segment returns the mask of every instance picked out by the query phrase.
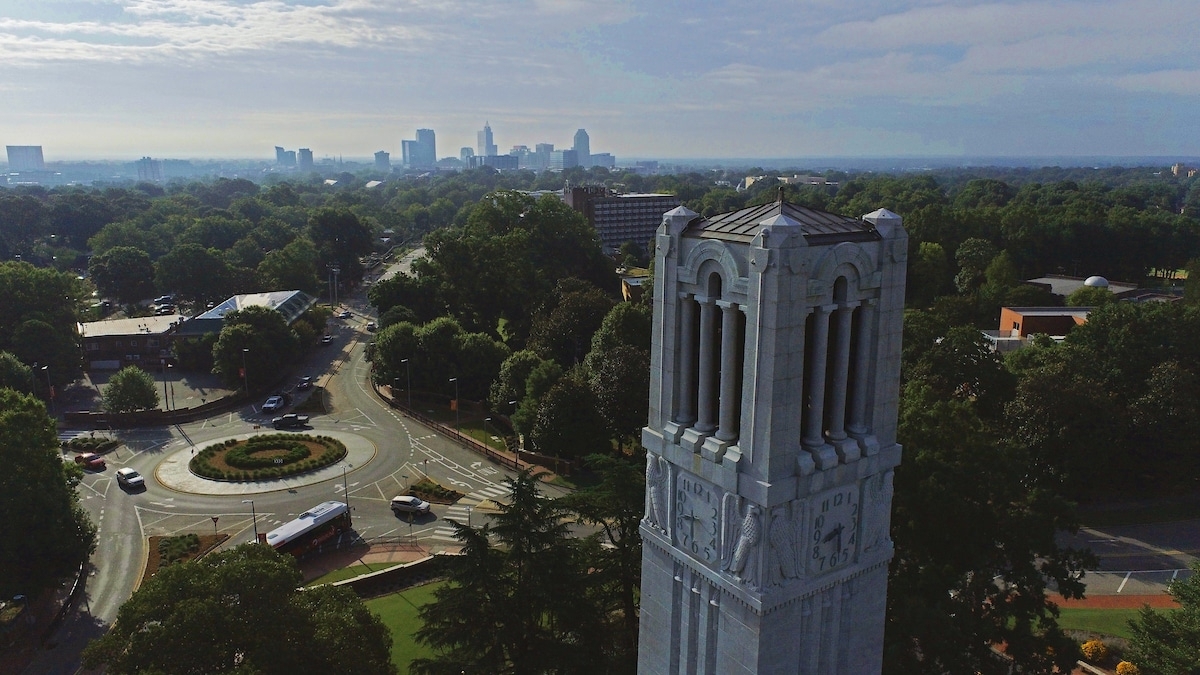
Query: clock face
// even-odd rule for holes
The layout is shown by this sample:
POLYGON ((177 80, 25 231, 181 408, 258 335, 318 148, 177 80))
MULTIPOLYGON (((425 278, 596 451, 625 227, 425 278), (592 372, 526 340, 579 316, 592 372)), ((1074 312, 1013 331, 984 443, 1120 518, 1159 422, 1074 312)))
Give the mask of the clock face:
POLYGON ((855 555, 859 537, 858 526, 859 516, 858 485, 853 485, 834 490, 815 496, 811 501, 811 536, 808 542, 807 564, 809 573, 818 574, 840 568, 851 562, 855 555))
POLYGON ((674 540, 676 547, 708 565, 715 565, 718 561, 718 536, 720 501, 719 491, 712 485, 684 471, 680 471, 677 477, 675 489, 674 540))

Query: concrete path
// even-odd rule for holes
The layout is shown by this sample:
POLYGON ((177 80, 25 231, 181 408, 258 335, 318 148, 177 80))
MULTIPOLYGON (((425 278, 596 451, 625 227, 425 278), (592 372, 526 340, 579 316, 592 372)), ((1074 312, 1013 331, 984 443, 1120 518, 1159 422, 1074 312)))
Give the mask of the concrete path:
MULTIPOLYGON (((246 482, 218 481, 200 477, 190 472, 188 465, 195 453, 203 448, 233 439, 243 440, 257 434, 244 434, 209 440, 197 446, 185 448, 176 452, 160 462, 154 472, 157 479, 164 487, 180 492, 204 495, 248 495, 295 489, 342 476, 344 470, 349 474, 371 461, 378 452, 375 444, 363 437, 345 432, 322 430, 311 435, 329 436, 345 444, 348 454, 342 462, 314 471, 292 477, 269 480, 246 482)), ((265 430, 261 433, 274 433, 265 430)))

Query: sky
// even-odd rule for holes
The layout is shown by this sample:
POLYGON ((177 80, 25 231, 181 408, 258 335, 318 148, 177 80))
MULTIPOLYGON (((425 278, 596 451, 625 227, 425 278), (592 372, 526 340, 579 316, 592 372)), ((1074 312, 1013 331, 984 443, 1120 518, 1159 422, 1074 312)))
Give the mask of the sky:
POLYGON ((762 0, 758 2, 599 0, 0 0, 0 144, 44 146, 45 160, 155 158, 272 158, 274 145, 312 148, 315 157, 365 157, 384 149, 400 159, 400 140, 414 138, 417 127, 436 130, 439 157, 456 156, 488 121, 500 150, 545 142, 569 148, 576 128, 587 128, 593 151, 633 157, 1147 156, 1200 155, 1200 4, 1191 0, 1119 0, 996 2, 916 0, 762 0))

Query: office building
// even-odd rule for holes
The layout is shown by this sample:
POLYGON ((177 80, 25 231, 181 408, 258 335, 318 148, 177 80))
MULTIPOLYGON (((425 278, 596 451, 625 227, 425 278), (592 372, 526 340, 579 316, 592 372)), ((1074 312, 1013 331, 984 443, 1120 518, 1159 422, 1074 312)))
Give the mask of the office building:
POLYGON ((493 138, 492 130, 489 123, 485 122, 485 125, 481 131, 477 132, 477 154, 481 156, 495 156, 499 154, 498 150, 493 138))
POLYGON ((308 172, 314 169, 313 155, 311 149, 305 148, 300 148, 297 152, 297 162, 299 170, 308 172))
POLYGON ((137 173, 139 181, 152 182, 162 182, 163 178, 162 167, 162 162, 148 157, 144 157, 136 162, 137 173))
POLYGON ((896 439, 907 238, 899 216, 882 209, 857 219, 778 202, 705 218, 681 206, 663 215, 656 239, 649 418, 641 438, 647 453, 645 514, 640 525, 643 546, 638 673, 644 675, 687 673, 822 675, 878 675, 882 669, 888 566, 894 551, 889 529, 895 469, 902 456, 896 439))
POLYGON ((596 154, 592 154, 589 159, 590 163, 589 166, 596 167, 602 167, 611 169, 615 167, 615 157, 610 153, 598 153, 596 154))
POLYGON ((569 187, 563 191, 563 200, 573 209, 583 214, 595 229, 606 254, 613 254, 628 240, 646 251, 665 213, 680 205, 680 200, 672 194, 619 194, 601 186, 569 187))
POLYGON ((382 150, 374 153, 374 166, 376 170, 387 172, 391 170, 390 159, 390 154, 387 152, 382 150))
POLYGON ((6 146, 8 162, 8 171, 16 172, 46 171, 43 155, 42 146, 6 146))
POLYGON ((436 151, 435 132, 430 129, 417 129, 416 140, 402 140, 403 163, 406 168, 413 169, 433 169, 436 165, 436 151))
POLYGON ((573 149, 577 156, 578 165, 587 168, 592 166, 590 150, 590 139, 586 130, 581 128, 575 133, 573 143, 573 149))
POLYGON ((482 156, 476 155, 469 158, 468 168, 478 168, 486 166, 499 170, 514 170, 520 168, 519 165, 518 157, 510 155, 500 155, 482 156))
POLYGON ((549 153, 548 160, 547 169, 553 171, 560 171, 579 166, 578 157, 575 150, 554 150, 549 153))
POLYGON ((476 155, 473 149, 469 147, 461 147, 460 150, 459 159, 466 165, 470 165, 470 159, 476 155))

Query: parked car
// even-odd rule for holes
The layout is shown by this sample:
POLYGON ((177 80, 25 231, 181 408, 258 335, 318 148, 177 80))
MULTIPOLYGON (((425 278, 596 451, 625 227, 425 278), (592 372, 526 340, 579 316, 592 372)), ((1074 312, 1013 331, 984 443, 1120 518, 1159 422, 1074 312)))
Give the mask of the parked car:
POLYGON ((154 299, 153 303, 157 305, 170 304, 174 304, 174 296, 169 294, 167 295, 160 296, 154 299))
POLYGON ((275 429, 296 428, 307 426, 311 417, 307 415, 300 415, 295 413, 291 413, 279 417, 275 417, 272 422, 275 429))
POLYGON ((431 508, 429 503, 415 496, 407 495, 394 497, 391 501, 390 507, 394 513, 398 515, 403 513, 418 514, 428 514, 431 508))
POLYGON ((352 318, 352 313, 349 311, 342 311, 338 316, 342 319, 348 319, 352 318))
POLYGON ((303 376, 297 384, 296 389, 302 391, 307 390, 313 387, 313 377, 309 376, 303 376))
POLYGON ((77 464, 81 464, 86 469, 101 471, 106 469, 106 463, 103 457, 94 453, 87 452, 77 455, 74 460, 77 464))
POLYGON ((117 481, 120 486, 130 490, 141 489, 145 488, 145 481, 143 476, 134 469, 127 467, 119 469, 116 473, 116 477, 117 481))
POLYGON ((321 342, 324 346, 330 344, 333 340, 333 336, 328 334, 327 334, 322 337, 321 342))

